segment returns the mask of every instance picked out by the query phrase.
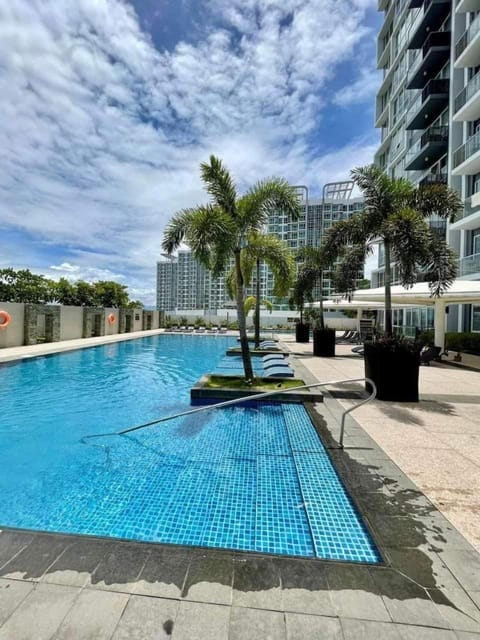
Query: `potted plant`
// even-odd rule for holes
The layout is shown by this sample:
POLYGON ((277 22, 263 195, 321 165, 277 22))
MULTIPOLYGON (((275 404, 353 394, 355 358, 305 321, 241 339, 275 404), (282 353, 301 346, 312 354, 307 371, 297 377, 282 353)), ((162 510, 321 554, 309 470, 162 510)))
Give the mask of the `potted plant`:
POLYGON ((330 257, 324 250, 324 246, 314 247, 309 246, 300 248, 296 258, 303 261, 299 270, 295 287, 295 297, 303 296, 304 300, 313 301, 314 297, 318 297, 319 309, 308 308, 305 313, 306 317, 312 321, 313 331, 313 355, 332 358, 335 354, 335 340, 336 334, 335 330, 327 327, 325 323, 323 304, 323 281, 326 270, 331 264, 330 257))
POLYGON ((385 294, 384 317, 384 334, 374 341, 365 343, 365 375, 376 383, 378 399, 418 402, 418 382, 421 344, 393 334, 391 292, 393 263, 397 265, 399 283, 406 287, 413 286, 420 274, 423 280, 429 280, 431 296, 439 296, 449 287, 456 275, 456 255, 448 246, 444 238, 427 223, 431 215, 452 221, 461 209, 462 204, 457 192, 444 185, 417 186, 404 179, 391 178, 374 165, 370 165, 352 170, 352 177, 364 195, 365 205, 364 211, 337 223, 330 228, 326 235, 325 250, 331 259, 342 256, 334 278, 336 289, 348 297, 353 296, 356 277, 373 245, 379 243, 383 244, 385 265, 384 280, 385 294))
POLYGON ((308 322, 306 323, 303 321, 304 317, 305 299, 303 290, 298 287, 296 283, 291 297, 289 301, 289 308, 292 310, 296 310, 299 312, 300 316, 299 320, 295 322, 295 338, 297 343, 308 343, 310 338, 310 326, 308 322))

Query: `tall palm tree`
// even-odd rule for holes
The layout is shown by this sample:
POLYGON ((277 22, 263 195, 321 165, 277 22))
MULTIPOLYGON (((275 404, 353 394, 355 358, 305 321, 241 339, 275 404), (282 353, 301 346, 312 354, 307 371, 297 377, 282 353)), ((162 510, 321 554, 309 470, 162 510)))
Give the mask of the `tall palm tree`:
MULTIPOLYGON (((276 236, 257 232, 253 232, 248 235, 248 241, 241 253, 241 260, 245 286, 250 285, 254 272, 256 276, 256 295, 251 297, 255 300, 255 348, 259 348, 260 340, 260 307, 261 303, 260 286, 260 266, 262 262, 268 266, 273 276, 273 296, 278 297, 286 297, 292 285, 295 272, 295 262, 290 249, 287 244, 276 236)), ((235 296, 235 273, 233 269, 227 280, 228 292, 231 297, 235 296)))
POLYGON ((326 270, 330 268, 331 264, 330 256, 322 245, 318 247, 308 246, 301 247, 297 253, 297 259, 302 261, 296 280, 294 294, 294 299, 302 299, 312 302, 313 298, 314 288, 318 285, 320 289, 319 296, 319 309, 318 320, 319 328, 323 330, 325 326, 323 304, 323 281, 326 270))
POLYGON ((393 261, 398 264, 400 282, 404 287, 412 286, 416 281, 419 270, 429 281, 432 296, 440 296, 456 277, 456 255, 448 246, 446 242, 428 223, 428 218, 433 215, 446 220, 454 221, 462 206, 458 193, 445 185, 416 186, 404 179, 391 178, 374 164, 354 169, 351 173, 353 179, 363 193, 365 204, 364 211, 332 226, 326 234, 325 251, 331 261, 338 255, 343 256, 335 277, 336 289, 349 296, 354 292, 356 275, 363 266, 367 255, 372 250, 372 245, 379 242, 383 244, 385 264, 385 317, 384 328, 386 337, 393 336, 391 290, 393 261))
POLYGON ((254 378, 246 329, 246 320, 244 306, 244 289, 245 275, 242 266, 242 250, 249 248, 249 235, 261 232, 268 220, 269 214, 276 210, 283 210, 295 219, 300 216, 300 207, 296 190, 282 178, 272 178, 258 182, 243 195, 239 197, 233 178, 220 159, 212 155, 207 163, 201 163, 201 178, 211 201, 207 204, 182 210, 176 213, 167 226, 162 245, 163 250, 170 254, 185 241, 189 246, 195 258, 212 271, 213 275, 219 275, 224 272, 230 260, 234 260, 236 306, 244 371, 247 382, 251 382, 254 378))

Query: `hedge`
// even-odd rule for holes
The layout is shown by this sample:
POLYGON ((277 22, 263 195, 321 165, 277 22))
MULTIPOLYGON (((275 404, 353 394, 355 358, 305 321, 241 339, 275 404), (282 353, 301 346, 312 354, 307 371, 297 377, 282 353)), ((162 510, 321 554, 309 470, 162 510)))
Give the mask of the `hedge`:
MULTIPOLYGON (((447 350, 480 355, 480 333, 468 332, 446 332, 446 348, 447 350)), ((424 344, 434 344, 434 331, 426 331, 419 336, 419 340, 424 344)))

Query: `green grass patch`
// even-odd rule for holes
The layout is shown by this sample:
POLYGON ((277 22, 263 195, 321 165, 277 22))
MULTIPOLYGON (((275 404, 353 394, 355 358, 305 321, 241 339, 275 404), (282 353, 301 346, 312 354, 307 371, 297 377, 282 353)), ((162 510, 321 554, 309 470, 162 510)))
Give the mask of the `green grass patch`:
POLYGON ((248 385, 243 377, 229 376, 212 375, 207 377, 207 381, 204 386, 204 388, 218 389, 223 388, 223 389, 265 392, 272 391, 279 389, 287 389, 299 386, 306 384, 302 380, 293 378, 271 380, 264 378, 255 378, 253 385, 248 385))

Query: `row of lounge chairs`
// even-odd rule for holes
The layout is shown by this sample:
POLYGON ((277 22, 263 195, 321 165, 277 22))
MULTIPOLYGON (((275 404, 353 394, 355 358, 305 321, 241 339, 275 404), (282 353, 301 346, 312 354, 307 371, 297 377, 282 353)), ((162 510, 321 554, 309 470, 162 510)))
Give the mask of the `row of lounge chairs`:
POLYGON ((360 340, 360 336, 359 332, 354 330, 349 330, 351 331, 345 331, 343 335, 335 339, 337 344, 347 343, 358 343, 360 340))
POLYGON ((281 354, 272 354, 261 357, 264 371, 263 377, 270 377, 289 378, 294 377, 294 373, 288 363, 287 359, 281 354))
POLYGON ((167 332, 178 333, 193 333, 224 334, 229 330, 225 327, 212 326, 210 329, 206 329, 206 327, 201 326, 197 328, 191 326, 174 326, 166 330, 167 332))

